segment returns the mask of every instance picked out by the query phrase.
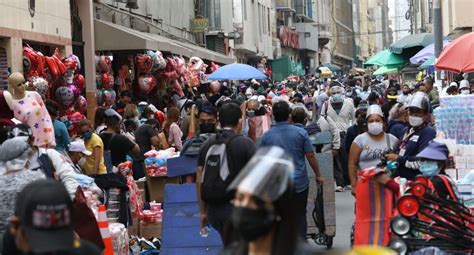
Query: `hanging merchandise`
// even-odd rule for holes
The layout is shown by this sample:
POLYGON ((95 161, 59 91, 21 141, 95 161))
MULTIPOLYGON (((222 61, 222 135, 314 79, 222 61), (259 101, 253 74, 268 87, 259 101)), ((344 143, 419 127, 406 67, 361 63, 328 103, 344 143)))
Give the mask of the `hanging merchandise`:
POLYGON ((81 92, 83 92, 85 89, 85 80, 83 75, 79 74, 75 76, 74 77, 74 82, 81 92))
POLYGON ((114 104, 116 99, 116 92, 112 89, 104 89, 102 92, 103 101, 106 106, 110 106, 114 104))
POLYGON ((96 57, 97 65, 97 70, 102 73, 107 73, 111 71, 111 59, 107 56, 103 55, 96 57))
POLYGON ((101 79, 101 85, 103 89, 112 89, 114 84, 114 80, 113 76, 108 73, 102 73, 101 76, 100 81, 101 79))
POLYGON ((186 77, 189 86, 194 87, 199 86, 201 82, 200 77, 201 79, 201 73, 204 72, 207 66, 204 64, 203 60, 197 57, 191 57, 188 64, 188 72, 186 77))
POLYGON ((126 80, 128 77, 130 73, 130 70, 128 66, 126 65, 122 65, 121 69, 118 71, 118 75, 116 80, 115 81, 120 91, 130 90, 129 85, 126 80))
POLYGON ((50 96, 47 96, 49 88, 49 84, 48 83, 44 78, 35 76, 31 78, 31 79, 28 83, 28 88, 29 90, 33 90, 37 92, 44 98, 48 98, 50 96))
POLYGON ((74 109, 84 114, 85 112, 86 114, 87 106, 87 101, 85 97, 81 95, 76 99, 74 106, 74 109))
POLYGON ((167 64, 165 59, 160 51, 152 52, 154 51, 147 51, 147 55, 151 58, 152 62, 152 67, 151 72, 156 73, 160 70, 165 69, 167 64))
POLYGON ((96 98, 97 104, 98 106, 102 106, 104 102, 102 94, 102 90, 98 89, 97 89, 95 93, 96 94, 96 98))
POLYGON ((67 86, 64 86, 57 88, 55 92, 55 97, 58 103, 62 106, 66 108, 71 107, 73 104, 75 99, 73 89, 67 86))
POLYGON ((211 71, 213 72, 217 70, 220 66, 216 64, 213 62, 211 62, 211 71))
POLYGON ((144 74, 148 74, 151 70, 153 65, 153 61, 151 57, 147 54, 137 54, 135 58, 135 62, 139 73, 144 74))
POLYGON ((144 93, 149 94, 153 89, 156 85, 154 76, 150 75, 140 75, 138 79, 138 85, 141 92, 146 92, 144 93))

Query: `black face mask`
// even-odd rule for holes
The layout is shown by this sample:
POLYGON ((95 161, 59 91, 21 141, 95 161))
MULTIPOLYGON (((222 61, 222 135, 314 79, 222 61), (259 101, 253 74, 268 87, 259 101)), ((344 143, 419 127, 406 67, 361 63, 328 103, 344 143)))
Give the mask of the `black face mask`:
POLYGON ((272 211, 267 210, 263 209, 253 209, 242 207, 235 207, 232 214, 231 219, 234 226, 237 230, 244 241, 248 242, 253 241, 263 236, 268 233, 271 229, 275 220, 275 216, 272 211))
POLYGON ((216 124, 210 123, 202 123, 200 124, 199 125, 199 129, 200 133, 204 134, 205 133, 215 133, 216 128, 215 125, 216 124))
POLYGON ((357 121, 357 125, 360 127, 363 127, 367 125, 365 117, 358 117, 356 121, 357 121))

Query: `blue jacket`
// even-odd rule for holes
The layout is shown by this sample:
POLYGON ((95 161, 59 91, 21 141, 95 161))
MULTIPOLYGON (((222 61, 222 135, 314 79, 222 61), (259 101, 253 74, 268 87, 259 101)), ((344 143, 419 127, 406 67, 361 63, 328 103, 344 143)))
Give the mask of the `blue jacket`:
MULTIPOLYGON (((415 129, 415 132, 408 138, 406 142, 402 140, 399 149, 398 168, 400 177, 408 178, 408 180, 411 180, 418 175, 422 173, 419 171, 420 163, 419 158, 416 157, 428 144, 431 141, 436 137, 436 131, 431 127, 425 124, 424 126, 418 129, 415 129)), ((405 128, 403 137, 410 132, 411 128, 410 126, 405 128)))
POLYGON ((404 123, 398 120, 392 120, 388 122, 389 129, 389 133, 393 135, 399 139, 400 140, 402 140, 405 133, 405 129, 407 128, 408 124, 406 123, 404 123))

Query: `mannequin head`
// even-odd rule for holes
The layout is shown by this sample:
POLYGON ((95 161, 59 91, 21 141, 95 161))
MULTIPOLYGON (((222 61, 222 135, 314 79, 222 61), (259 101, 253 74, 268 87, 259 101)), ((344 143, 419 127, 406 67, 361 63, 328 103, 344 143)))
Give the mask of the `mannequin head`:
POLYGON ((16 73, 12 73, 8 78, 9 86, 8 85, 8 90, 15 96, 20 96, 24 94, 26 89, 25 80, 24 76, 20 73, 18 72, 14 72, 16 73))

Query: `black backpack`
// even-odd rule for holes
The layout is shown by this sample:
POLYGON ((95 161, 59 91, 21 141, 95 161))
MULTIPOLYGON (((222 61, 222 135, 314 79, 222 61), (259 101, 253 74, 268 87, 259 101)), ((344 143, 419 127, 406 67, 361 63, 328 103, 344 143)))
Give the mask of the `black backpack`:
POLYGON ((224 203, 230 201, 232 197, 226 190, 237 174, 235 170, 231 168, 232 164, 232 160, 229 148, 231 143, 234 138, 241 136, 230 132, 219 133, 209 139, 210 145, 206 155, 203 170, 201 188, 201 199, 206 202, 215 204, 224 203))
POLYGON ((203 144, 210 138, 212 134, 201 134, 196 137, 194 137, 186 141, 185 142, 181 151, 180 155, 195 157, 199 156, 199 150, 202 144, 203 144))

